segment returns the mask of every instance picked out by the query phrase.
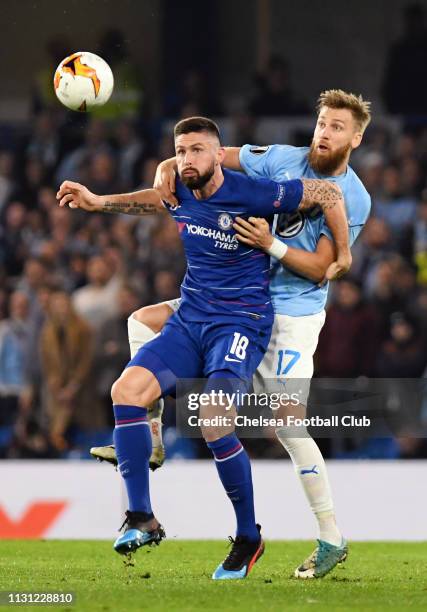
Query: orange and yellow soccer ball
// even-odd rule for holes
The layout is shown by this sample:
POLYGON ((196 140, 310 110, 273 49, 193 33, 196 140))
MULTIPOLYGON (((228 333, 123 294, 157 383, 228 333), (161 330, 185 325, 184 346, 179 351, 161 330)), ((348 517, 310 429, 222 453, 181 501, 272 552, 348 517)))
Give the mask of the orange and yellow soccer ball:
POLYGON ((85 112, 105 104, 109 99, 112 93, 114 85, 114 78, 110 66, 98 55, 88 52, 77 52, 65 58, 59 65, 55 72, 54 79, 54 87, 56 95, 62 104, 71 110, 85 112))

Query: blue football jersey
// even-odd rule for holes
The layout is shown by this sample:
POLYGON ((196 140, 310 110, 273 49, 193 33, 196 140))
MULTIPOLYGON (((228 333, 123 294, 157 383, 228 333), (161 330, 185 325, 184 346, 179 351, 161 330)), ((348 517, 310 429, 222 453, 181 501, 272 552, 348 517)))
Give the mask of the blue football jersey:
MULTIPOLYGON (((316 174, 308 163, 309 148, 284 145, 274 145, 267 147, 244 145, 240 151, 240 164, 248 175, 254 178, 264 177, 277 181, 289 180, 297 178, 327 178, 340 186, 343 192, 348 219, 350 243, 352 244, 360 232, 369 215, 371 204, 370 196, 354 171, 348 166, 344 174, 334 177, 326 177, 316 174)), ((314 314, 324 309, 327 297, 328 286, 319 287, 317 283, 303 277, 282 266, 278 261, 274 259, 270 288, 274 309, 276 313, 294 316, 302 316, 314 314)), ((315 252, 319 239, 323 234, 333 240, 322 211, 318 208, 308 212, 281 213, 275 218, 274 229, 275 235, 289 246, 311 252, 315 252)))
POLYGON ((187 321, 231 320, 241 316, 271 325, 274 314, 269 291, 269 257, 263 252, 246 246, 239 242, 232 226, 235 217, 253 215, 267 217, 278 211, 292 211, 297 208, 302 196, 302 182, 297 180, 280 183, 267 179, 255 180, 241 173, 224 170, 224 182, 212 196, 203 200, 196 199, 191 191, 177 179, 176 191, 179 207, 169 207, 170 213, 176 220, 187 258, 187 271, 181 287, 180 315, 187 321))

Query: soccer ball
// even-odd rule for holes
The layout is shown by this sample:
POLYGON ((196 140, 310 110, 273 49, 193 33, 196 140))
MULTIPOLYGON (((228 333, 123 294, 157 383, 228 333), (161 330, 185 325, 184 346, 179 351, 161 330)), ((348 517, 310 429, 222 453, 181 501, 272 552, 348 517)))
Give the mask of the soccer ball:
POLYGON ((77 52, 65 58, 59 65, 55 72, 54 79, 54 87, 56 95, 63 105, 72 110, 84 112, 105 104, 111 96, 114 84, 114 78, 110 67, 102 58, 95 54, 88 52, 77 52))

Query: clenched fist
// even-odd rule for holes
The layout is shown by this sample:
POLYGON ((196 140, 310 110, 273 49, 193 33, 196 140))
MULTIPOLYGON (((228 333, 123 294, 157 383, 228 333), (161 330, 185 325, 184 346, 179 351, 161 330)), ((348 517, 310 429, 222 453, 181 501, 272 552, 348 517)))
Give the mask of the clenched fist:
POLYGON ((56 197, 59 202, 59 206, 63 207, 67 205, 71 208, 80 208, 90 212, 100 211, 101 207, 100 202, 100 197, 94 194, 83 185, 70 181, 64 181, 61 185, 57 193, 56 197))

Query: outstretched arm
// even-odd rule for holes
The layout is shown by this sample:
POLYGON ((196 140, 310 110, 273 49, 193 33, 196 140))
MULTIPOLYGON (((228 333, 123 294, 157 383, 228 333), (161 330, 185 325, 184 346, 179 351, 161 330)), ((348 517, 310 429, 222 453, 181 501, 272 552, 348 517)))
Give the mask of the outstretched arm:
POLYGON ((70 181, 66 181, 61 184, 56 196, 59 201, 59 206, 63 207, 67 205, 71 208, 80 208, 89 212, 118 213, 141 216, 165 212, 166 208, 163 203, 160 195, 158 191, 154 189, 148 189, 126 194, 108 195, 100 196, 93 193, 83 185, 70 181))

